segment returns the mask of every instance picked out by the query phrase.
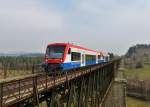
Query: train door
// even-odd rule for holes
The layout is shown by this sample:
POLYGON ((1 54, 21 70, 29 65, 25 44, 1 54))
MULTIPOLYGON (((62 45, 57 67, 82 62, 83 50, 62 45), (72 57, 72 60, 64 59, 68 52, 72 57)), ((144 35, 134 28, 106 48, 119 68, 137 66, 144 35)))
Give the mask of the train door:
POLYGON ((96 55, 96 65, 98 62, 98 55, 96 55))
POLYGON ((85 66, 85 54, 83 54, 85 53, 81 54, 81 66, 85 66))

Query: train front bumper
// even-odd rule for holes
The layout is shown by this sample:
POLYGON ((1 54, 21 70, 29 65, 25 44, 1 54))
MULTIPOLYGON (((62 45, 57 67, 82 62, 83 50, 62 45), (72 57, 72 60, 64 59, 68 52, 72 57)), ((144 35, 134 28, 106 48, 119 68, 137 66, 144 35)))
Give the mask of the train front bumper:
POLYGON ((62 64, 58 63, 43 63, 42 66, 45 70, 47 72, 52 72, 59 71, 63 70, 62 64))

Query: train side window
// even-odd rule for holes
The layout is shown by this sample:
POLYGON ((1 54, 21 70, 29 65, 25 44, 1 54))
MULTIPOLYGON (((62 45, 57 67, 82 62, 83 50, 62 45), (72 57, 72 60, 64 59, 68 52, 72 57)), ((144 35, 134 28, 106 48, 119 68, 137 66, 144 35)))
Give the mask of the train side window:
POLYGON ((69 54, 71 54, 71 48, 69 48, 68 53, 69 54))
POLYGON ((96 60, 96 55, 86 55, 86 61, 95 60, 96 60))
POLYGON ((80 61, 81 59, 81 53, 73 52, 71 52, 71 61, 80 61))

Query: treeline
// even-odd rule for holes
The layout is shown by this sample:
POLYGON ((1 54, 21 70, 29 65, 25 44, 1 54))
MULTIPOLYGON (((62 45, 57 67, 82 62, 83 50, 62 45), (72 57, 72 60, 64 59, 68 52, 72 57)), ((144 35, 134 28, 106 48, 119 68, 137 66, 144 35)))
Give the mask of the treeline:
POLYGON ((139 68, 144 67, 145 63, 146 64, 150 65, 150 44, 137 44, 137 45, 130 47, 124 57, 124 62, 126 67, 133 68, 139 68))
MULTIPOLYGON (((130 47, 127 52, 125 56, 127 57, 131 57, 137 53, 139 49, 144 50, 150 50, 150 44, 137 44, 137 45, 130 47)), ((146 52, 145 55, 147 54, 146 52)))
POLYGON ((0 68, 4 67, 5 66, 9 67, 10 68, 14 68, 21 67, 25 66, 28 67, 34 64, 34 65, 41 64, 43 61, 43 56, 32 57, 26 56, 1 56, 0 59, 0 68))

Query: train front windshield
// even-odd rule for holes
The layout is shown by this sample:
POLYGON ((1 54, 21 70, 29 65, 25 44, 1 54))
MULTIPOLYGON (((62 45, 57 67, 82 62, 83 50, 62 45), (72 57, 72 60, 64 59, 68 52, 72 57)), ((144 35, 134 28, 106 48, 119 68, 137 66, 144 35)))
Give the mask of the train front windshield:
POLYGON ((46 54, 48 57, 49 58, 63 58, 64 53, 65 49, 65 46, 60 45, 62 46, 58 45, 55 45, 57 46, 48 46, 47 49, 46 54))

